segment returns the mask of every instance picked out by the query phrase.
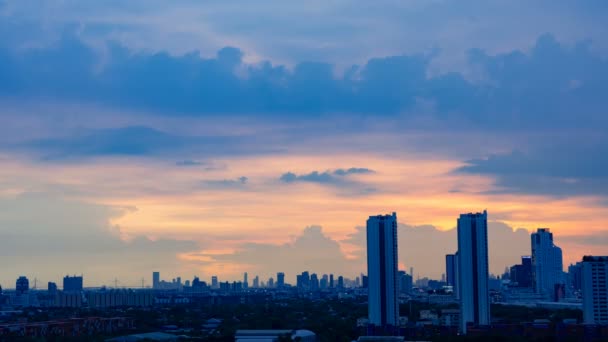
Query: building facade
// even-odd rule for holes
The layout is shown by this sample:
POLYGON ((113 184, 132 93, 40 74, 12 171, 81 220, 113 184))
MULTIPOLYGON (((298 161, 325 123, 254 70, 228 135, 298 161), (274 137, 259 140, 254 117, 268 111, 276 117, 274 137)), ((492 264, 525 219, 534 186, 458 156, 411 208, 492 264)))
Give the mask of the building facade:
POLYGON ((370 216, 367 222, 367 251, 368 273, 368 311, 370 324, 377 326, 388 327, 397 327, 399 322, 398 289, 398 258, 397 221, 396 212, 391 215, 386 215, 370 216))
POLYGON ((608 256, 584 256, 582 264, 582 285, 583 307, 583 315, 584 323, 591 324, 608 324, 608 256))
POLYGON ((561 248, 555 245, 553 239, 553 235, 548 228, 538 228, 536 233, 531 234, 532 266, 534 288, 537 293, 543 294, 547 297, 554 297, 554 293, 557 285, 565 284, 565 279, 563 271, 562 252, 561 248))
POLYGON ((490 325, 489 281, 488 242, 487 233, 487 210, 482 213, 470 213, 461 215, 457 222, 458 246, 458 256, 457 260, 458 264, 458 287, 460 303, 460 326, 461 332, 466 334, 468 322, 477 325, 490 325))

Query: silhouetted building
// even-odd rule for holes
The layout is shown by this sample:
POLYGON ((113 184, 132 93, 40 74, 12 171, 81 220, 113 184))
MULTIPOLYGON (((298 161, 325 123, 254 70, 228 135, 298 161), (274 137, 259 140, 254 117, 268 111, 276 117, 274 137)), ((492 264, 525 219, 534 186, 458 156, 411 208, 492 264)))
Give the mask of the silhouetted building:
POLYGON ((368 276, 364 275, 363 277, 362 275, 362 288, 368 288, 369 286, 369 280, 368 276))
POLYGON ((445 280, 447 285, 450 286, 454 287, 456 283, 456 259, 454 254, 450 254, 446 255, 446 278, 445 280))
POLYGON ((212 280, 211 283, 212 283, 211 287, 214 289, 218 289, 221 287, 218 284, 218 277, 216 276, 212 276, 212 280))
POLYGON ((582 263, 582 282, 583 310, 584 322, 590 324, 608 324, 608 256, 584 256, 582 263))
POLYGON ((564 284, 563 266, 562 259, 562 250, 554 244, 553 235, 548 228, 538 228, 536 233, 531 234, 532 258, 532 267, 535 293, 544 294, 550 297, 554 292, 555 288, 555 284, 564 284))
POLYGON ((521 264, 512 266, 510 269, 510 280, 512 284, 518 287, 531 288, 533 284, 532 274, 533 276, 532 267, 532 260, 530 256, 521 256, 521 264))
POLYGON ((582 263, 580 262, 575 263, 577 264, 571 264, 568 268, 568 273, 569 285, 573 291, 578 291, 582 289, 582 263))
POLYGON ((338 286, 336 286, 340 289, 343 289, 344 287, 344 280, 343 276, 339 276, 338 279, 338 286))
POLYGON ((259 288, 260 286, 259 281, 259 277, 257 274, 253 280, 253 287, 255 288, 259 288))
POLYGON ((461 328, 461 332, 466 334, 467 330, 467 323, 472 323, 476 325, 490 325, 490 319, 488 253, 487 236, 487 211, 481 213, 476 213, 462 214, 457 222, 458 236, 458 288, 460 295, 460 309, 461 315, 460 320, 461 328))
POLYGON ((153 289, 158 289, 160 284, 160 273, 158 272, 153 272, 152 276, 153 280, 153 289))
POLYGON ((285 274, 282 272, 278 272, 277 275, 277 287, 279 288, 283 288, 285 285, 285 274))
POLYGON ((312 273, 310 277, 310 289, 314 291, 318 290, 319 288, 319 281, 318 277, 316 273, 312 273))
POLYGON ((243 288, 243 289, 247 289, 249 287, 248 278, 248 274, 246 271, 244 274, 243 288))
POLYGON ((83 277, 81 276, 65 276, 63 279, 63 291, 66 292, 81 292, 83 289, 83 277))
POLYGON ((377 326, 388 327, 397 327, 399 323, 398 288, 398 256, 397 221, 396 212, 391 215, 386 215, 370 216, 367 222, 367 253, 368 275, 368 311, 370 324, 377 326))
POLYGON ((16 293, 19 294, 24 294, 28 292, 29 290, 29 282, 28 278, 24 276, 20 276, 16 281, 16 293))
POLYGON ((400 292, 405 294, 409 294, 412 292, 413 282, 412 276, 407 274, 405 271, 399 271, 398 274, 399 290, 400 292))
POLYGON ((332 288, 334 287, 334 276, 335 275, 331 274, 329 276, 329 287, 332 288))
POLYGON ((49 295, 55 295, 57 292, 57 284, 53 282, 48 282, 47 290, 49 295))

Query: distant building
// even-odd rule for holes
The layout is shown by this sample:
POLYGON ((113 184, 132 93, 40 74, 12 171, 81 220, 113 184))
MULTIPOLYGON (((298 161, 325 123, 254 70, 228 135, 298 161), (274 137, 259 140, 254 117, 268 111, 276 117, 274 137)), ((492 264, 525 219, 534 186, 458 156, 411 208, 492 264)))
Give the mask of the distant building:
POLYGON ((248 278, 248 274, 246 271, 244 274, 243 288, 243 289, 247 289, 249 287, 248 278))
POLYGON ((570 288, 574 291, 580 291, 582 288, 582 263, 580 262, 575 263, 577 264, 571 264, 568 268, 568 274, 569 284, 570 288))
POLYGON ((153 289, 157 289, 159 288, 160 280, 160 273, 158 272, 153 272, 152 276, 153 280, 153 289))
POLYGON ((457 222, 458 244, 458 288, 460 295, 460 328, 461 332, 466 334, 467 330, 467 324, 472 323, 476 325, 490 325, 490 319, 488 253, 487 236, 487 211, 481 213, 476 213, 462 214, 457 222))
POLYGON ((413 280, 411 275, 409 275, 404 271, 398 271, 398 284, 399 292, 405 294, 409 294, 412 292, 413 284, 413 280))
POLYGON ((49 295, 55 295, 57 292, 57 284, 53 282, 48 282, 47 290, 49 295))
POLYGON ((319 289, 319 285, 320 286, 318 277, 316 273, 312 273, 310 279, 310 289, 314 291, 316 291, 319 289))
POLYGON ((277 275, 277 286, 278 288, 282 288, 285 287, 285 274, 282 272, 278 272, 277 275))
POLYGON ((456 283, 456 258, 454 254, 449 254, 445 256, 446 260, 446 274, 445 272, 446 277, 445 280, 447 285, 450 286, 454 287, 456 283))
POLYGON ((583 314, 584 322, 590 324, 608 324, 608 256, 584 256, 582 264, 582 284, 583 306, 583 314))
POLYGON ((83 288, 83 277, 81 276, 65 276, 63 279, 63 291, 66 292, 82 292, 83 288))
POLYGON ((518 287, 523 287, 527 288, 533 286, 532 258, 529 256, 521 256, 521 264, 515 265, 510 268, 510 274, 509 278, 512 284, 518 287))
POLYGON ((335 275, 331 274, 329 276, 329 286, 330 288, 334 288, 334 276, 335 275))
POLYGON ((16 286, 15 288, 18 295, 27 293, 29 290, 29 282, 28 278, 24 276, 20 276, 16 281, 16 286))
POLYGON ((339 276, 338 279, 338 286, 336 286, 340 289, 343 289, 344 287, 344 280, 343 276, 339 276))
POLYGON ((272 277, 268 279, 267 286, 269 288, 274 288, 275 286, 273 278, 272 277))
POLYGON ((220 288, 218 282, 218 277, 216 276, 212 276, 211 285, 212 289, 218 289, 220 288))
POLYGON ((370 216, 367 222, 367 253, 368 275, 368 312, 370 324, 381 327, 398 327, 399 321, 398 288, 398 258, 397 221, 396 212, 391 215, 386 215, 370 216))
POLYGON ((259 281, 259 277, 257 274, 253 280, 253 288, 259 288, 260 286, 259 281))
POLYGON ((562 250, 554 244, 553 235, 548 228, 538 228, 536 233, 531 234, 532 258, 532 267, 534 286, 535 291, 551 298, 554 294, 556 284, 564 284, 563 264, 562 259, 562 250))

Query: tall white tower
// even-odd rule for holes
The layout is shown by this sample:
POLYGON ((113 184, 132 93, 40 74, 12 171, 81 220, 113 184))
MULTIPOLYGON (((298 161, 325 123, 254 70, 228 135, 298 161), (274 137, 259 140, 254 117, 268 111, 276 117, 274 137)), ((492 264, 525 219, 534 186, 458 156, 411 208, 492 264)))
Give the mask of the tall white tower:
POLYGON ((398 257, 397 222, 396 212, 391 215, 386 215, 370 216, 367 222, 367 250, 368 272, 368 307, 370 324, 377 326, 388 327, 397 327, 399 320, 398 291, 398 257))
POLYGON ((538 228, 536 233, 531 234, 532 268, 535 292, 549 296, 554 293, 556 284, 561 284, 565 283, 563 272, 562 250, 554 244, 553 235, 548 228, 538 228))
POLYGON ((481 213, 475 213, 461 214, 457 222, 458 238, 457 276, 461 315, 460 321, 461 325, 461 332, 466 334, 467 323, 472 323, 476 325, 490 325, 489 289, 488 285, 489 273, 487 233, 487 211, 481 213))

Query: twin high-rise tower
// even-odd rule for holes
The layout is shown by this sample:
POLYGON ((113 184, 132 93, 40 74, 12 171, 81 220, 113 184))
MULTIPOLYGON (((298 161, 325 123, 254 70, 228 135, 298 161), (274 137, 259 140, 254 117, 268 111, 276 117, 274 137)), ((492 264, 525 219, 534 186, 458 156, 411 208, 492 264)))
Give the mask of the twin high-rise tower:
POLYGON ((489 275, 488 250, 487 217, 487 211, 482 213, 476 213, 462 214, 457 222, 458 245, 457 262, 457 287, 459 292, 460 306, 460 329, 462 333, 466 333, 468 323, 472 323, 476 325, 490 325, 490 308, 488 283, 489 275))
POLYGON ((391 215, 386 215, 370 216, 367 222, 367 253, 368 275, 368 307, 369 323, 375 326, 389 328, 398 326, 399 318, 398 293, 398 257, 397 222, 396 212, 391 215))
MULTIPOLYGON (((467 324, 482 325, 490 325, 490 319, 488 242, 487 219, 487 211, 481 213, 462 214, 457 221, 458 239, 458 252, 454 255, 450 255, 446 260, 449 269, 448 280, 454 283, 460 300, 460 313, 461 331, 466 334, 467 324)), ((368 299, 368 305, 369 323, 374 326, 386 328, 398 328, 399 318, 398 291, 398 255, 397 222, 396 212, 391 215, 370 216, 367 222, 368 299)))

